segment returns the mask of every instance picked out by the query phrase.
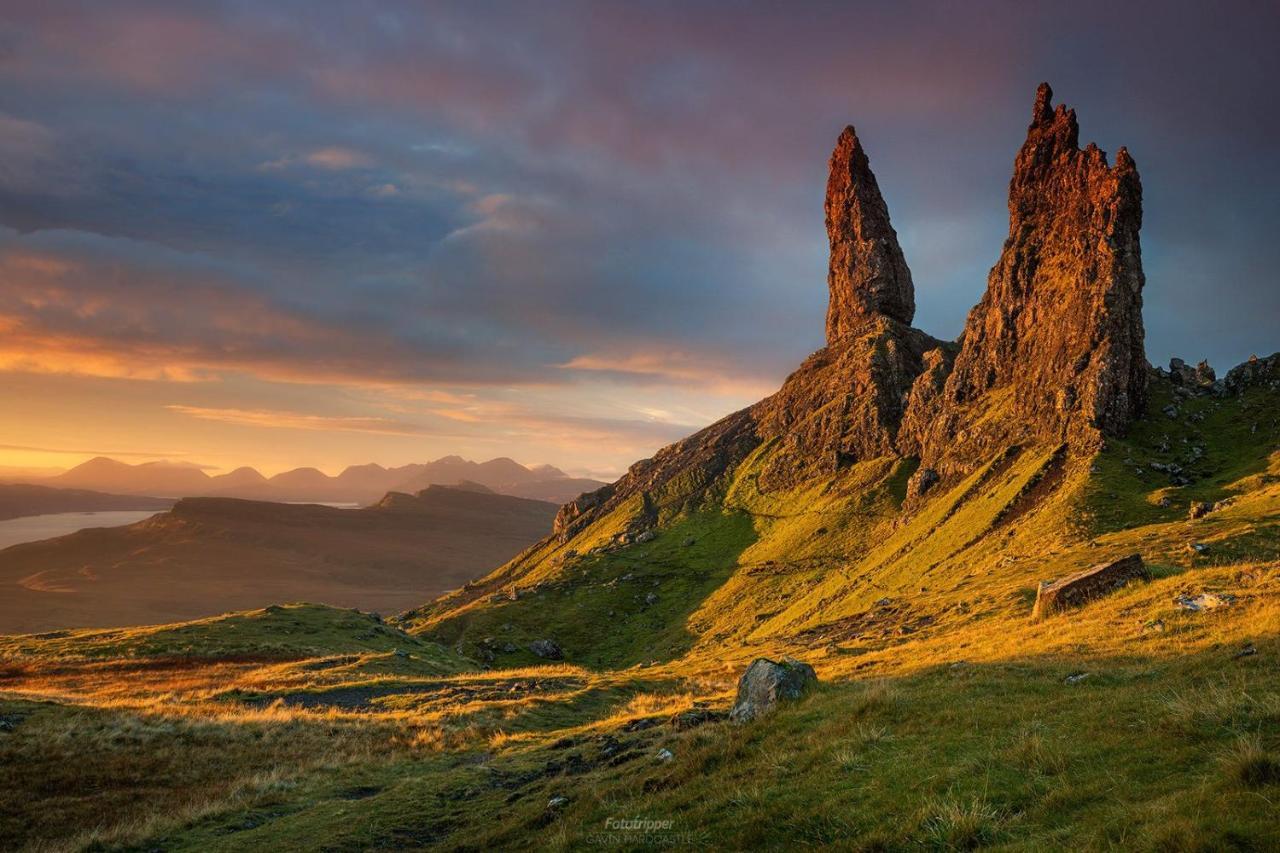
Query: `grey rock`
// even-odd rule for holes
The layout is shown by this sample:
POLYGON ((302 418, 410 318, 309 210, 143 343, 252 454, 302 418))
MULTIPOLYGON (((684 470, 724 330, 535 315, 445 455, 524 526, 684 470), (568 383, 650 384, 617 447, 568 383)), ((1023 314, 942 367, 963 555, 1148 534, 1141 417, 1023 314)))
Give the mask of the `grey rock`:
POLYGON ((1233 655, 1233 659, 1239 659, 1256 655, 1257 651, 1256 646, 1252 643, 1248 643, 1233 655))
POLYGON ((1223 593, 1203 593, 1196 596, 1181 595, 1174 599, 1175 605, 1181 609, 1195 612, 1202 612, 1232 605, 1235 600, 1235 596, 1223 593))
POLYGON ((545 659, 554 660, 563 660, 563 651, 557 643, 549 639, 541 639, 532 642, 529 647, 534 654, 545 659))
POLYGON ((791 658, 784 658, 780 663, 764 658, 757 658, 740 677, 737 696, 729 715, 731 721, 740 723, 752 721, 772 712, 781 701, 799 699, 817 683, 816 673, 812 666, 791 658))

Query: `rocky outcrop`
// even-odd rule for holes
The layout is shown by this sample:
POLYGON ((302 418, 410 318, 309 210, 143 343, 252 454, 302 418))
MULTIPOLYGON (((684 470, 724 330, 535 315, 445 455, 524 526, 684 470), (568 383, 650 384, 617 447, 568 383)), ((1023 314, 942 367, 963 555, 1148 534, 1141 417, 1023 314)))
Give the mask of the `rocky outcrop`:
POLYGON ((1096 145, 1080 150, 1075 114, 1064 107, 1052 108, 1050 87, 1041 85, 1010 183, 1010 236, 958 343, 943 343, 910 326, 916 306, 912 280, 868 158, 853 128, 843 130, 832 154, 824 208, 830 245, 827 345, 807 359, 777 393, 635 464, 621 480, 562 507, 554 532, 563 543, 624 503, 636 507, 627 529, 633 533, 653 527, 667 507, 701 500, 729 471, 765 442, 772 446, 756 484, 766 492, 833 475, 845 466, 883 456, 917 457, 922 461, 907 489, 913 501, 950 477, 1023 442, 1063 443, 1087 453, 1105 435, 1122 434, 1145 404, 1147 377, 1141 311, 1142 272, 1138 234, 1141 223, 1141 187, 1133 160, 1121 148, 1112 167, 1096 145))
MULTIPOLYGON (((909 390, 926 366, 925 353, 950 346, 908 325, 915 311, 912 281, 868 159, 852 128, 844 129, 833 152, 825 206, 831 249, 829 283, 828 346, 811 355, 775 394, 637 463, 617 483, 584 495, 559 510, 554 533, 563 543, 618 505, 642 493, 649 502, 677 479, 681 495, 698 495, 763 442, 778 441, 781 447, 759 479, 761 489, 785 488, 815 476, 829 475, 854 462, 893 454, 909 390)), ((653 523, 652 511, 632 521, 636 528, 653 523)))
POLYGON ((736 699, 729 713, 729 720, 740 723, 749 722, 774 711, 781 701, 794 700, 801 697, 817 684, 817 676, 812 666, 791 658, 784 658, 780 663, 764 658, 757 658, 740 677, 736 699))
POLYGON ((1112 167, 1096 144, 1080 150, 1075 111, 1051 105, 1052 89, 1043 83, 1038 90, 1027 138, 1016 158, 1009 199, 1010 229, 1001 257, 989 274, 987 291, 969 316, 955 364, 943 391, 939 419, 913 440, 929 463, 941 469, 961 467, 1014 442, 1069 440, 1077 449, 1096 444, 1101 435, 1122 435, 1145 406, 1147 373, 1143 344, 1142 289, 1144 284, 1139 237, 1142 189, 1134 161, 1122 147, 1112 167))
POLYGON ((1076 607, 1120 589, 1135 580, 1149 580, 1151 576, 1140 555, 1135 554, 1117 560, 1097 565, 1059 580, 1042 584, 1039 588, 1033 611, 1033 618, 1044 618, 1053 614, 1076 607))
POLYGON ((912 279, 889 218, 888 209, 853 126, 844 129, 832 154, 824 208, 830 251, 828 283, 830 298, 826 322, 827 343, 833 345, 851 333, 857 332, 868 319, 884 316, 910 326, 914 316, 915 305, 912 279))
POLYGON ((1264 387, 1272 389, 1280 388, 1280 352, 1265 358, 1251 356, 1248 361, 1230 370, 1224 380, 1225 388, 1234 393, 1242 393, 1250 387, 1264 387))
POLYGON ((856 331, 811 356, 775 394, 752 407, 750 411, 763 440, 778 440, 780 447, 759 480, 765 490, 793 485, 815 476, 828 476, 855 462, 893 454, 909 390, 926 367, 925 354, 940 347, 940 343, 923 332, 884 316, 869 319, 856 331))
POLYGON ((900 452, 906 456, 919 456, 923 454, 922 440, 941 413, 946 382, 953 369, 957 347, 952 344, 942 344, 925 353, 922 359, 922 368, 914 381, 906 398, 897 445, 900 452))

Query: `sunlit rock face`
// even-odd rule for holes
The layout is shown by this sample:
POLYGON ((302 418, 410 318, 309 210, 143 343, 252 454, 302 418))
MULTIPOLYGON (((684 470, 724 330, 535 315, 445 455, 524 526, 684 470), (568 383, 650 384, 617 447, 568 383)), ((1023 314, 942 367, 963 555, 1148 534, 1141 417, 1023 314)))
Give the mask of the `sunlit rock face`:
POLYGON ((889 213, 866 155, 853 127, 849 126, 841 134, 831 157, 824 209, 830 248, 828 283, 830 298, 826 321, 827 343, 832 345, 859 329, 869 319, 882 316, 910 325, 914 317, 915 303, 912 278, 889 218, 889 213))
POLYGON ((915 441, 927 461, 983 454, 1011 441, 1063 439, 1084 448, 1104 435, 1121 435, 1145 406, 1147 376, 1142 315, 1143 275, 1139 237, 1142 191, 1134 159, 1121 147, 1112 166, 1096 144, 1079 149, 1075 111, 1051 104, 1052 90, 1044 83, 1038 90, 1027 138, 1017 156, 1009 193, 1010 231, 999 260, 990 273, 986 293, 969 316, 955 364, 943 390, 932 422, 910 424, 917 434, 915 441), (994 404, 1002 417, 988 417, 994 404))

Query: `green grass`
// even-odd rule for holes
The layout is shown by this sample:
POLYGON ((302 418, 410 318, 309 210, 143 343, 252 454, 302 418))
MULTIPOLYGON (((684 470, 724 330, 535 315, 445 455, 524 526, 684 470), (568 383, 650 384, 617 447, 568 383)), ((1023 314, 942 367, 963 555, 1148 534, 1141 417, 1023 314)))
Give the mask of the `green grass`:
POLYGON ((535 582, 523 581, 495 593, 483 607, 470 607, 457 616, 431 626, 423 635, 449 646, 460 646, 477 657, 491 656, 498 665, 515 666, 537 663, 540 659, 528 649, 533 640, 553 638, 564 650, 567 660, 595 667, 622 666, 673 659, 688 651, 695 637, 685 627, 690 616, 711 592, 723 584, 733 569, 737 556, 755 539, 750 517, 743 512, 703 512, 674 521, 652 542, 632 545, 610 552, 566 558, 556 574, 535 582), (510 590, 517 591, 517 600, 511 600, 510 590))

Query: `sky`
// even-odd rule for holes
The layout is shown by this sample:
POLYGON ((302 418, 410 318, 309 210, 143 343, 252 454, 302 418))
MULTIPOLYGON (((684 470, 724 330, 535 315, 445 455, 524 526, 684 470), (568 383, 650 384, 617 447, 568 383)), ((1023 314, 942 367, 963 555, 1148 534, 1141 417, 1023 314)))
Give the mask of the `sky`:
POLYGON ((222 470, 249 463, 269 473, 307 464, 335 473, 347 464, 419 462, 448 454, 555 464, 575 474, 608 478, 665 444, 769 393, 823 340, 827 248, 822 209, 828 155, 842 127, 854 123, 868 152, 916 283, 916 325, 941 338, 958 336, 1007 234, 1006 185, 1042 79, 1079 114, 1082 140, 1131 151, 1143 178, 1147 348, 1152 363, 1207 358, 1219 369, 1280 349, 1280 152, 1280 13, 1274 3, 874 3, 384 2, 0 2, 0 466, 67 467, 97 454, 134 462, 165 458, 222 470))

